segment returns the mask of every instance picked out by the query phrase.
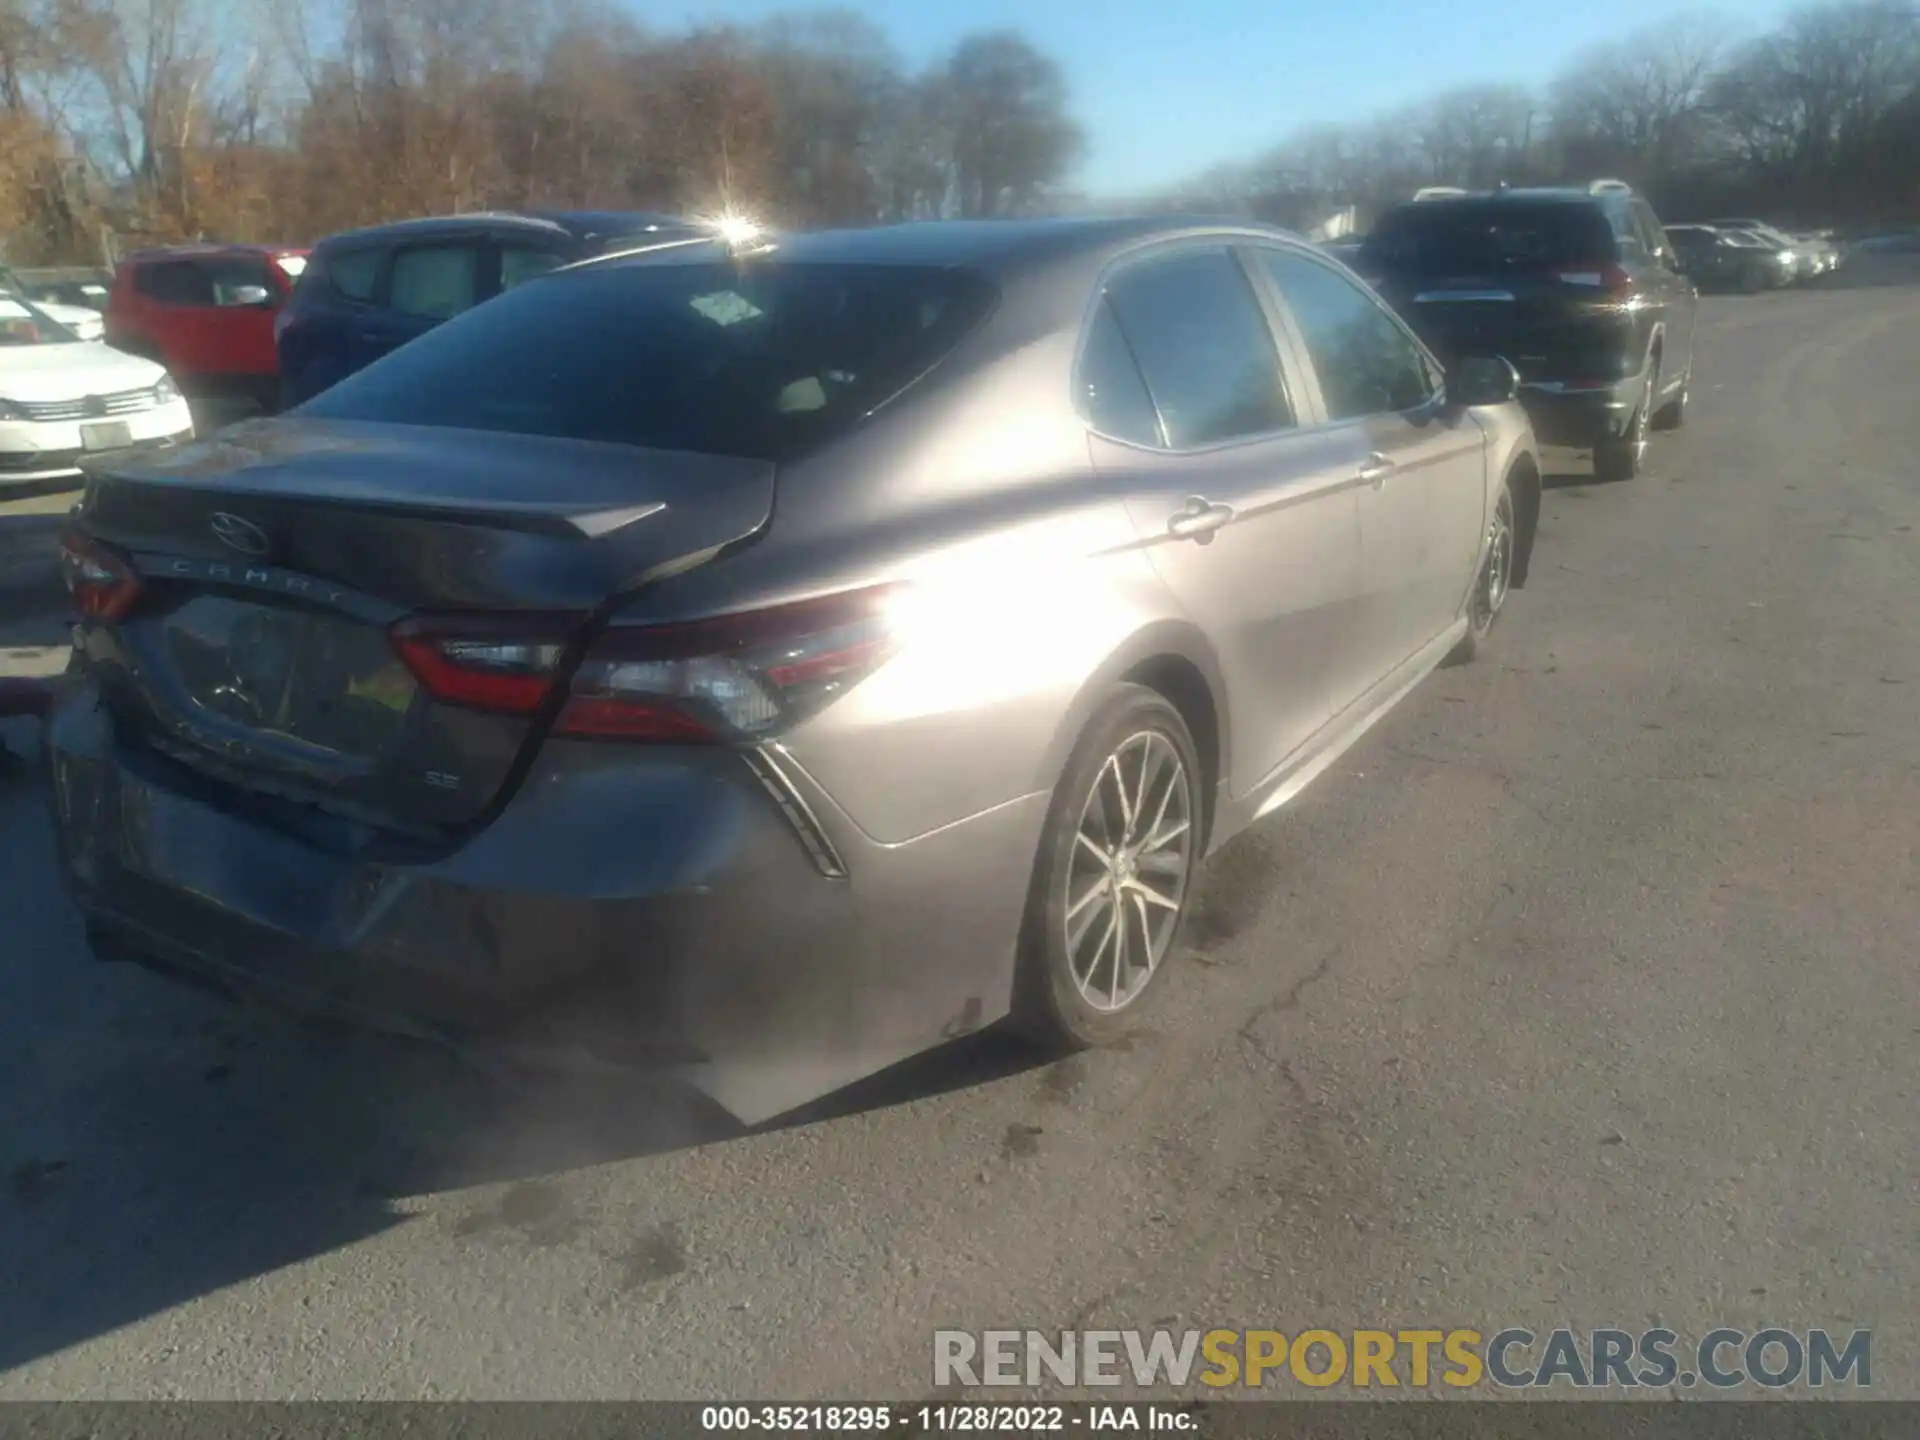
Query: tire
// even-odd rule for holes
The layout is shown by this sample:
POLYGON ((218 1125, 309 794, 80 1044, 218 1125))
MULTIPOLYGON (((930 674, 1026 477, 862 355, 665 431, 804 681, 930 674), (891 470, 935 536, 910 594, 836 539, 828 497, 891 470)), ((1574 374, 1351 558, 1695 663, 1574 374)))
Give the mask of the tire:
POLYGON ((1669 432, 1682 428, 1685 422, 1690 396, 1690 371, 1676 396, 1654 412, 1651 421, 1651 427, 1654 431, 1669 432))
POLYGON ((1203 814, 1202 776, 1193 739, 1178 710, 1154 690, 1125 683, 1100 705, 1075 747, 1050 806, 1035 866, 1022 936, 1012 1026, 1051 1050, 1076 1050, 1106 1044, 1125 1036, 1161 989, 1157 983, 1179 941, 1191 900, 1203 814), (1159 836, 1165 842, 1148 850, 1139 842, 1159 836))
POLYGON ((1502 612, 1509 594, 1518 537, 1515 504, 1510 486, 1503 482, 1489 525, 1485 554, 1467 603, 1468 631, 1443 663, 1450 666, 1471 663, 1485 648, 1490 632, 1502 612))
POLYGON ((1658 392, 1659 366, 1656 360, 1650 368, 1647 383, 1641 399, 1628 423, 1624 435, 1603 437, 1594 447, 1593 462, 1595 477, 1599 482, 1610 483, 1634 479, 1643 471, 1646 456, 1651 419, 1650 408, 1658 392))

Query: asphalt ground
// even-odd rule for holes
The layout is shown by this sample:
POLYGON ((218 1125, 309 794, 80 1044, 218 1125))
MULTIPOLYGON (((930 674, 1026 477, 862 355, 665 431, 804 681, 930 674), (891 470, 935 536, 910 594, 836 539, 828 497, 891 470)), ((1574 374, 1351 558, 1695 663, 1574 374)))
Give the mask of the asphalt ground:
MULTIPOLYGON (((990 1037, 904 1068, 776 1130, 736 1135, 654 1097, 573 1089, 510 1096, 416 1051, 230 1007, 88 956, 56 876, 37 776, 0 782, 0 1249, 0 1398, 824 1398, 926 1394, 936 1327, 1617 1328, 1871 1328, 1875 1395, 1920 1398, 1919 779, 1920 267, 1888 261, 1829 288, 1704 302, 1691 418, 1636 482, 1601 487, 1571 459, 1550 479, 1534 570, 1478 664, 1437 674, 1295 804, 1219 856, 1158 1005, 1128 1046, 1054 1062, 990 1037)), ((58 630, 45 615, 15 619, 4 637, 58 630)))

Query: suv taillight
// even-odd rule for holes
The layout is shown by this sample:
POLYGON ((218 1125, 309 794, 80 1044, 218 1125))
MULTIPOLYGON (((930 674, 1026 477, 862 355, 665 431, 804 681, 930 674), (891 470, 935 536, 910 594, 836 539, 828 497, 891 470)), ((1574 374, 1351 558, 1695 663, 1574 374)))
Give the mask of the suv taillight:
POLYGON ((562 676, 569 645, 562 626, 552 621, 421 621, 405 623, 394 632, 395 647, 426 691, 446 703, 498 713, 531 715, 543 710, 565 684, 553 730, 569 737, 659 743, 724 743, 773 734, 819 711, 892 655, 896 637, 887 602, 895 587, 873 587, 802 602, 678 624, 608 628, 589 647, 569 676, 562 676))
POLYGON ((129 559, 113 548, 69 531, 62 539, 61 568, 64 580, 82 617, 112 622, 124 618, 138 599, 143 586, 129 559))
POLYGON ((1562 268, 1556 271, 1556 277, 1564 284, 1575 286, 1613 296, 1623 296, 1632 290, 1632 278, 1624 268, 1615 263, 1603 263, 1598 265, 1562 268))

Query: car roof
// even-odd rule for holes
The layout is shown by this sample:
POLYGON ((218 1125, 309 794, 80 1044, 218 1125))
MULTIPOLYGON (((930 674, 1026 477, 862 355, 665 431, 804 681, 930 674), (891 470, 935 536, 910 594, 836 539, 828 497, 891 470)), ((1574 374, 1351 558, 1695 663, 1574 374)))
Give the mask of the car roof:
POLYGON ((309 254, 307 247, 244 243, 219 243, 205 242, 143 248, 126 254, 120 261, 121 265, 169 260, 226 256, 279 257, 309 254))
POLYGON ((530 217, 550 221, 581 235, 636 235, 654 231, 693 231, 703 228, 698 221, 665 213, 629 211, 540 210, 524 212, 530 217))
POLYGON ((1594 193, 1582 187, 1518 187, 1417 200, 1406 200, 1389 208, 1393 212, 1443 213, 1450 209, 1475 208, 1510 202, 1545 203, 1595 206, 1637 198, 1624 192, 1606 191, 1594 193))
MULTIPOLYGON (((782 261, 805 264, 894 265, 976 269, 1009 278, 1063 264, 1085 263, 1098 265, 1144 243, 1211 236, 1282 240, 1306 246, 1297 234, 1249 220, 1186 216, 1125 216, 1002 220, 921 221, 853 229, 806 232, 770 237, 782 261)), ((652 264, 695 263, 709 259, 722 243, 622 251, 569 269, 652 264)))
POLYGON ((535 211, 500 210, 410 218, 342 232, 327 237, 322 244, 330 247, 382 240, 395 237, 429 237, 467 231, 476 227, 522 229, 530 233, 565 234, 580 240, 609 235, 643 234, 650 230, 696 230, 698 223, 678 217, 647 212, 547 210, 535 211))

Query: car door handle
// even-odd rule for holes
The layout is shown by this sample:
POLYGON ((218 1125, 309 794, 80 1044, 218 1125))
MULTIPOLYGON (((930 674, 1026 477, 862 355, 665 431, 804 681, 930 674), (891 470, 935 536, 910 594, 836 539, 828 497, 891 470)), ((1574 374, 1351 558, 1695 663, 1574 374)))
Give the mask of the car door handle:
POLYGON ((1190 497, 1185 509, 1170 518, 1167 528, 1170 535, 1176 538, 1196 539, 1204 543, 1214 532, 1232 521, 1236 513, 1229 505, 1211 503, 1203 497, 1190 497))
POLYGON ((1383 454, 1376 452, 1369 455, 1356 472, 1358 479, 1378 489, 1382 487, 1390 474, 1397 468, 1394 461, 1383 454))

